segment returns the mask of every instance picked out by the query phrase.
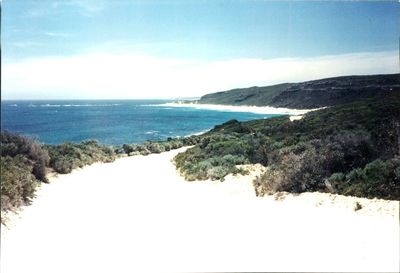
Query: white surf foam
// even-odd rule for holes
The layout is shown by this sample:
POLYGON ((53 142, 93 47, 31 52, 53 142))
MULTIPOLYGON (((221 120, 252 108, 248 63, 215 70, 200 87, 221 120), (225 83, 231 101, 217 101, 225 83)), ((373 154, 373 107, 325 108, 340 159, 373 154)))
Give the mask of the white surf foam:
POLYGON ((225 105, 209 104, 187 103, 182 103, 172 102, 168 103, 153 105, 147 105, 150 106, 154 106, 161 107, 159 106, 170 107, 176 107, 201 109, 218 111, 229 112, 244 112, 260 114, 271 114, 298 115, 302 115, 308 112, 318 110, 323 108, 309 109, 299 109, 281 108, 266 106, 237 106, 225 105))

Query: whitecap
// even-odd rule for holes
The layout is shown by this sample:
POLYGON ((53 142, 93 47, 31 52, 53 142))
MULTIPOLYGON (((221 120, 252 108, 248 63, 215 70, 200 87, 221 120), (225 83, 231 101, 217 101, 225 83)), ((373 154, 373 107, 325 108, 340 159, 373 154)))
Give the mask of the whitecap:
POLYGON ((105 107, 118 106, 121 104, 69 104, 65 105, 62 106, 66 107, 105 107))
POLYGON ((55 104, 41 104, 40 107, 60 107, 63 105, 55 104))
POLYGON ((158 131, 148 131, 144 133, 148 135, 153 135, 158 133, 158 131))
POLYGON ((40 107, 107 107, 114 106, 118 106, 121 104, 41 104, 40 107))

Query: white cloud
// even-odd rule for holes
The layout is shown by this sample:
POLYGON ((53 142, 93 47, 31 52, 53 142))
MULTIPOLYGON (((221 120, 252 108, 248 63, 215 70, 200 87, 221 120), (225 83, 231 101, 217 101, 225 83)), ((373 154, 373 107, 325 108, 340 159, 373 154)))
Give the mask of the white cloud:
POLYGON ((22 14, 23 18, 28 19, 37 18, 42 17, 48 14, 48 11, 41 9, 31 9, 33 10, 28 10, 22 14))
POLYGON ((42 46, 43 44, 39 42, 29 41, 21 41, 19 42, 13 42, 9 44, 12 46, 18 48, 28 48, 33 47, 42 46))
POLYGON ((102 12, 106 7, 109 2, 108 2, 104 0, 62 0, 64 1, 59 1, 53 2, 52 7, 57 8, 64 7, 66 7, 64 6, 77 8, 80 14, 86 16, 92 16, 102 12))
POLYGON ((61 13, 65 13, 65 8, 69 8, 73 12, 86 17, 91 17, 102 13, 111 2, 104 0, 61 0, 50 2, 42 2, 38 1, 34 7, 30 9, 28 9, 22 13, 22 19, 28 19, 48 17, 50 16, 51 18, 56 17, 61 13))
POLYGON ((343 75, 396 73, 399 69, 399 60, 397 51, 388 52, 359 53, 308 58, 290 58, 265 60, 259 59, 238 59, 223 61, 205 61, 159 58, 141 55, 105 53, 96 53, 64 57, 49 57, 37 59, 28 59, 16 62, 2 63, 2 83, 3 99, 39 99, 84 98, 102 99, 113 98, 166 98, 196 96, 200 96, 207 93, 240 87, 302 81, 343 75))
POLYGON ((51 37, 55 37, 66 38, 73 36, 72 35, 68 33, 58 32, 44 32, 44 35, 51 37))

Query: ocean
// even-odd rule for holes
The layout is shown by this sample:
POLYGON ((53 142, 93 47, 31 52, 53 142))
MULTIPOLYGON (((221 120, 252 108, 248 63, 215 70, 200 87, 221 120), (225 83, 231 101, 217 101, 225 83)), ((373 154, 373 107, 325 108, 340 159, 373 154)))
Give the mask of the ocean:
POLYGON ((221 110, 198 109, 191 107, 171 107, 163 104, 170 102, 166 100, 88 100, 16 101, 6 100, 1 102, 1 129, 34 137, 44 144, 56 144, 68 141, 73 142, 80 142, 84 140, 93 139, 105 144, 119 145, 126 143, 142 143, 147 140, 161 140, 171 137, 182 137, 206 131, 217 125, 232 119, 242 121, 279 116, 275 114, 262 114, 221 110))

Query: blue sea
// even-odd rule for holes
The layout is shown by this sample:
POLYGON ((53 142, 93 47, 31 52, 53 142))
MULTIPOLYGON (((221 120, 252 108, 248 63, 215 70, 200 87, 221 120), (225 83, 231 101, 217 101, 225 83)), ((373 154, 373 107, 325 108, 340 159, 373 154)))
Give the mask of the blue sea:
POLYGON ((1 102, 1 129, 26 135, 37 138, 40 142, 48 144, 56 144, 68 141, 73 142, 80 142, 84 140, 93 139, 105 144, 119 145, 125 143, 142 143, 147 140, 161 140, 171 137, 182 137, 206 131, 217 125, 232 119, 242 121, 271 117, 276 115, 197 109, 189 107, 170 107, 162 104, 172 101, 160 100, 99 100, 21 101, 6 100, 1 102))

